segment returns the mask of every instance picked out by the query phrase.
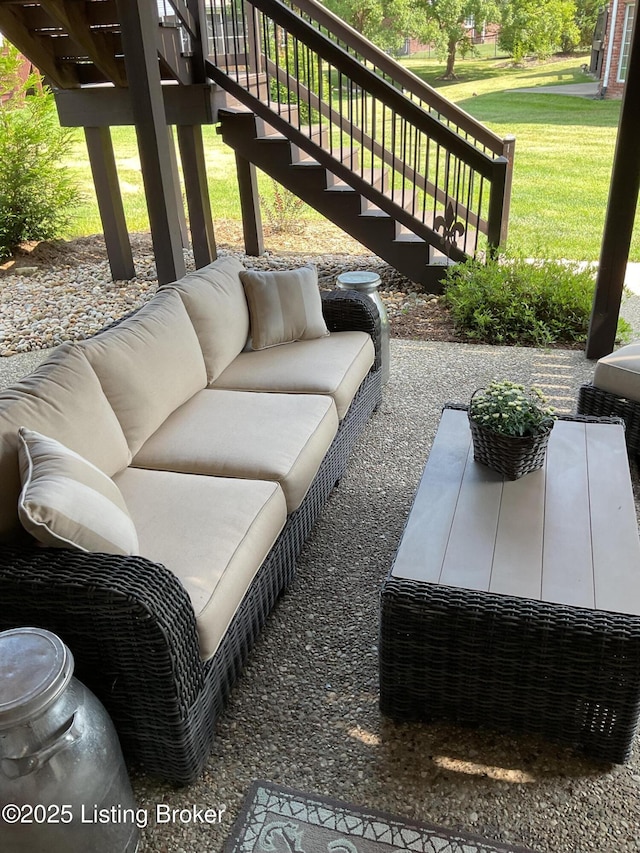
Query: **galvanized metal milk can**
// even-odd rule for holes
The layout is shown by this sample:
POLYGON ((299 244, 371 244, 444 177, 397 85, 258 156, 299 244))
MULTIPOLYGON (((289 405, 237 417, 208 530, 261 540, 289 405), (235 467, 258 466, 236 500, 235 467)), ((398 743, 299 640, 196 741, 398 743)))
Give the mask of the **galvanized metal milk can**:
POLYGON ((340 289, 347 290, 355 290, 368 296, 378 309, 381 325, 381 340, 382 384, 386 384, 389 378, 390 360, 390 327, 386 308, 378 290, 380 283, 380 276, 376 273, 365 271, 352 271, 339 274, 337 278, 337 284, 340 289))
POLYGON ((0 633, 0 850, 7 853, 133 853, 138 845, 140 823, 117 735, 107 712, 95 696, 73 677, 74 662, 71 652, 57 636, 45 630, 34 628, 17 628, 0 633))

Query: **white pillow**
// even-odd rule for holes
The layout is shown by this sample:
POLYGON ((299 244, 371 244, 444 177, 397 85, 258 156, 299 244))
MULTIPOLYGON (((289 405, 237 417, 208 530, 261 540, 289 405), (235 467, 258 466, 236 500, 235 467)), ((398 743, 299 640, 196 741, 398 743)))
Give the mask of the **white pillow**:
POLYGON ((86 552, 100 552, 124 555, 138 553, 138 541, 135 528, 119 489, 109 477, 88 461, 56 440, 21 426, 18 431, 19 439, 18 452, 22 490, 19 497, 18 514, 23 527, 43 545, 66 548, 70 547, 86 552))
POLYGON ((319 338, 329 334, 322 312, 322 302, 318 285, 317 269, 312 263, 294 270, 272 271, 241 270, 239 274, 244 288, 249 309, 251 342, 252 348, 258 350, 289 342, 319 338))

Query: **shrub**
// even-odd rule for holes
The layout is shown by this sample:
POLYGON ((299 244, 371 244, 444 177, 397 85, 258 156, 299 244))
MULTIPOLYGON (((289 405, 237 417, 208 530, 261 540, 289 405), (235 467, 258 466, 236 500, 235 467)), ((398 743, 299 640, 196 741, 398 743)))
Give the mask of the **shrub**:
MULTIPOLYGON (((528 261, 522 257, 489 259, 486 263, 475 260, 449 267, 445 278, 443 302, 449 307, 456 326, 468 339, 493 344, 514 344, 538 346, 581 343, 586 340, 592 308, 595 281, 593 271, 577 264, 560 261, 528 261)), ((626 321, 620 320, 617 333, 623 338, 627 337, 630 329, 626 321)))
POLYGON ((77 199, 78 193, 67 172, 61 165, 62 158, 68 153, 71 140, 69 131, 60 127, 52 93, 42 86, 38 77, 32 74, 22 82, 16 72, 18 60, 16 51, 10 51, 0 65, 0 93, 12 95, 0 105, 0 258, 7 258, 25 241, 49 239, 58 236, 70 220, 72 203, 77 199))
POLYGON ((303 224, 301 214, 306 205, 299 197, 273 179, 272 178, 273 198, 269 199, 261 195, 260 202, 262 211, 273 233, 301 233, 303 224))

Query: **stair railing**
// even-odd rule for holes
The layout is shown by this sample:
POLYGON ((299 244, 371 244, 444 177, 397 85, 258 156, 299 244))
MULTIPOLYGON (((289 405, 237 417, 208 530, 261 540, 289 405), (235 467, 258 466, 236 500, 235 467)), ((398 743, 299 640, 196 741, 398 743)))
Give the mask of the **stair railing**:
POLYGON ((486 152, 506 157, 508 161, 500 244, 506 244, 515 147, 515 135, 501 137, 458 106, 443 96, 435 89, 385 52, 316 0, 283 0, 290 7, 322 32, 335 40, 362 63, 394 85, 399 86, 423 108, 447 124, 453 130, 486 152))
POLYGON ((160 58, 168 64, 179 81, 185 83, 204 82, 204 52, 203 47, 206 42, 200 35, 200 11, 198 0, 152 0, 156 7, 159 21, 158 44, 160 58), (178 31, 179 51, 171 35, 174 30, 178 31))
POLYGON ((459 133, 460 123, 452 128, 449 117, 423 106, 419 94, 409 98, 399 87, 358 59, 336 39, 326 35, 279 0, 251 0, 243 3, 206 0, 209 20, 211 61, 207 65, 211 77, 270 125, 404 227, 407 235, 425 239, 452 260, 463 260, 485 248, 480 239, 485 234, 488 249, 497 247, 504 237, 509 168, 508 157, 488 151, 486 142, 467 139, 468 130, 459 133))
POLYGON ((320 31, 333 39, 366 66, 411 96, 422 108, 427 110, 478 146, 499 156, 505 156, 510 159, 514 145, 514 137, 500 137, 468 113, 457 106, 388 54, 363 36, 343 20, 315 0, 285 0, 287 5, 320 31))

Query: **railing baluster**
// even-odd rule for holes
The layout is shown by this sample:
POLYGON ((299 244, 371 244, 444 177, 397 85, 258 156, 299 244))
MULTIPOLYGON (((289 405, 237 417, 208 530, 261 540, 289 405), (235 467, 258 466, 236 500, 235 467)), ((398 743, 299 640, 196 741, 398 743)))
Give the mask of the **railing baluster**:
POLYGON ((433 196, 432 227, 435 227, 435 220, 437 215, 438 205, 438 193, 440 189, 440 145, 435 145, 435 166, 434 170, 435 182, 435 190, 433 196))
MULTIPOLYGON (((466 183, 467 187, 466 210, 464 227, 465 225, 465 237, 464 250, 468 255, 467 246, 467 236, 469 233, 469 211, 473 202, 473 193, 474 175, 473 171, 469 169, 468 172, 468 178, 466 183)), ((477 250, 478 238, 478 232, 476 229, 474 240, 473 250, 472 254, 475 255, 477 250)))

